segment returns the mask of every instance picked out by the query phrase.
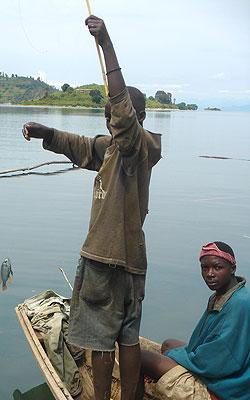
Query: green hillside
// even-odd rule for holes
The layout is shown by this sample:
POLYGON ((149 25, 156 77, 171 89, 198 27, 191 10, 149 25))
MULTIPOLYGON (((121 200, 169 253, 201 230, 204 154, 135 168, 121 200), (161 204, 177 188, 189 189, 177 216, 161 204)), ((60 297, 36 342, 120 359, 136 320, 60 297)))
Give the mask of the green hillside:
MULTIPOLYGON (((95 108, 99 108, 104 107, 108 100, 107 95, 106 97, 104 86, 93 83, 81 86, 74 89, 67 84, 63 84, 62 89, 64 90, 53 93, 38 100, 26 101, 22 104, 31 105, 40 105, 63 106, 68 106, 75 107, 79 106, 95 108)), ((163 104, 155 98, 151 97, 146 99, 146 108, 172 109, 177 109, 177 106, 174 104, 163 104)))
POLYGON ((107 99, 103 85, 93 84, 84 85, 73 89, 68 84, 64 84, 61 91, 54 92, 38 100, 34 100, 22 102, 22 104, 31 105, 42 105, 61 106, 65 106, 78 107, 76 106, 89 107, 100 108, 105 106, 107 99))
MULTIPOLYGON (((42 81, 39 78, 35 79, 32 77, 23 77, 12 74, 11 77, 4 73, 0 72, 0 104, 9 103, 13 104, 30 105, 62 106, 69 107, 80 107, 103 108, 108 101, 103 85, 99 85, 94 83, 72 88, 69 84, 65 83, 62 86, 60 91, 42 81)), ((146 107, 150 109, 164 109, 168 110, 172 109, 189 110, 195 110, 199 107, 195 104, 187 104, 183 102, 175 105, 175 98, 172 103, 172 94, 160 90, 153 96, 145 97, 146 101, 146 107)))
POLYGON ((10 76, 4 73, 0 72, 0 103, 10 103, 17 104, 23 101, 30 100, 36 100, 47 96, 56 91, 56 89, 43 82, 39 78, 35 79, 32 77, 26 77, 18 76, 13 74, 10 76))

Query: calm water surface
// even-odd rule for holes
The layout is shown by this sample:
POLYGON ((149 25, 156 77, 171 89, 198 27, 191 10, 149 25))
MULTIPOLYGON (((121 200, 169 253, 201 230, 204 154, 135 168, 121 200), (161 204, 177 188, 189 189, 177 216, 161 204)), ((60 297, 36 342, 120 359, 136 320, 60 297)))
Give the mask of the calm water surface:
MULTIPOLYGON (((163 134, 163 158, 154 169, 151 182, 150 211, 145 224, 149 262, 141 334, 160 342, 168 336, 186 340, 205 306, 210 292, 205 286, 200 276, 198 257, 200 246, 205 242, 216 240, 228 242, 235 250, 238 262, 238 273, 250 280, 250 161, 250 135, 250 113, 203 112, 148 112, 145 128, 163 134), (201 158, 200 155, 233 157, 232 160, 201 158)), ((94 172, 78 170, 55 175, 29 175, 0 180, 0 263, 7 256, 13 261, 14 281, 8 291, 0 293, 0 400, 9 400, 16 388, 24 392, 43 382, 43 378, 26 342, 15 315, 14 308, 17 304, 41 291, 50 288, 68 297, 71 293, 57 267, 62 266, 72 283, 80 247, 86 235, 89 219, 94 172)), ((35 121, 67 131, 92 136, 105 132, 105 124, 102 112, 76 109, 8 107, 1 106, 0 111, 0 170, 25 167, 53 160, 66 160, 63 156, 43 151, 40 141, 25 142, 21 134, 21 126, 28 121, 35 121)), ((51 172, 65 167, 52 166, 41 168, 39 172, 51 172)))

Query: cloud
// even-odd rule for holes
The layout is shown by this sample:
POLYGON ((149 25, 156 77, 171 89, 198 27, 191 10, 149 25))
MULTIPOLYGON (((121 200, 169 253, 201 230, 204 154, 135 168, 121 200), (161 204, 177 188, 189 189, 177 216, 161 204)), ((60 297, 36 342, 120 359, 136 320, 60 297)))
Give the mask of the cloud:
POLYGON ((35 79, 40 78, 42 81, 47 83, 47 75, 45 71, 39 70, 34 74, 34 77, 35 79))
POLYGON ((176 89, 188 87, 192 86, 188 83, 137 83, 137 84, 145 87, 149 87, 153 88, 165 87, 169 88, 176 89))
POLYGON ((250 95, 250 91, 249 89, 245 90, 237 89, 227 90, 229 89, 225 89, 223 90, 219 90, 218 93, 223 94, 224 94, 237 97, 241 96, 245 96, 250 95))
POLYGON ((226 76, 224 72, 219 72, 215 74, 210 77, 211 79, 216 80, 221 80, 226 78, 226 76))
POLYGON ((190 87, 192 85, 188 83, 148 83, 136 82, 138 83, 134 83, 134 85, 144 92, 148 93, 153 94, 158 90, 162 90, 166 92, 172 92, 172 94, 177 93, 184 93, 186 88, 190 87))
POLYGON ((65 82, 66 81, 51 80, 47 78, 47 74, 45 71, 39 70, 34 74, 34 78, 36 79, 39 77, 41 80, 49 85, 56 87, 58 89, 62 88, 61 87, 64 83, 68 83, 71 87, 77 87, 78 85, 78 84, 74 82, 75 83, 65 82))

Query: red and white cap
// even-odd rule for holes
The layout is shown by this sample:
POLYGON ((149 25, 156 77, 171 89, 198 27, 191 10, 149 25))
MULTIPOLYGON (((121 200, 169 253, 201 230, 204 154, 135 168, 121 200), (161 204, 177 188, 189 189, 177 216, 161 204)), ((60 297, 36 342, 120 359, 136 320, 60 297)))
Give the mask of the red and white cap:
POLYGON ((227 252, 219 249, 215 242, 211 242, 204 245, 201 250, 199 259, 202 260, 200 259, 204 256, 216 256, 224 259, 232 264, 232 265, 236 265, 236 261, 234 256, 227 252))

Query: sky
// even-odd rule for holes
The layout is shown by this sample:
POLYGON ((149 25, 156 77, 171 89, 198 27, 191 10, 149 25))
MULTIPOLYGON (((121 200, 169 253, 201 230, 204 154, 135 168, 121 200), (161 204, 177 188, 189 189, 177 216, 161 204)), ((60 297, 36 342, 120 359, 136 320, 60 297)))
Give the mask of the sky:
MULTIPOLYGON (((127 84, 136 86, 149 96, 154 96, 157 90, 171 92, 177 103, 182 101, 206 106, 241 105, 250 104, 250 0, 95 0, 90 0, 92 13, 104 19, 116 51, 127 84)), ((65 83, 75 86, 91 83, 102 83, 102 77, 94 40, 84 25, 84 21, 88 14, 85 0, 1 0, 0 25, 1 35, 0 48, 1 52, 0 71, 10 74, 14 73, 23 76, 41 77, 44 81, 59 88, 65 83)))

